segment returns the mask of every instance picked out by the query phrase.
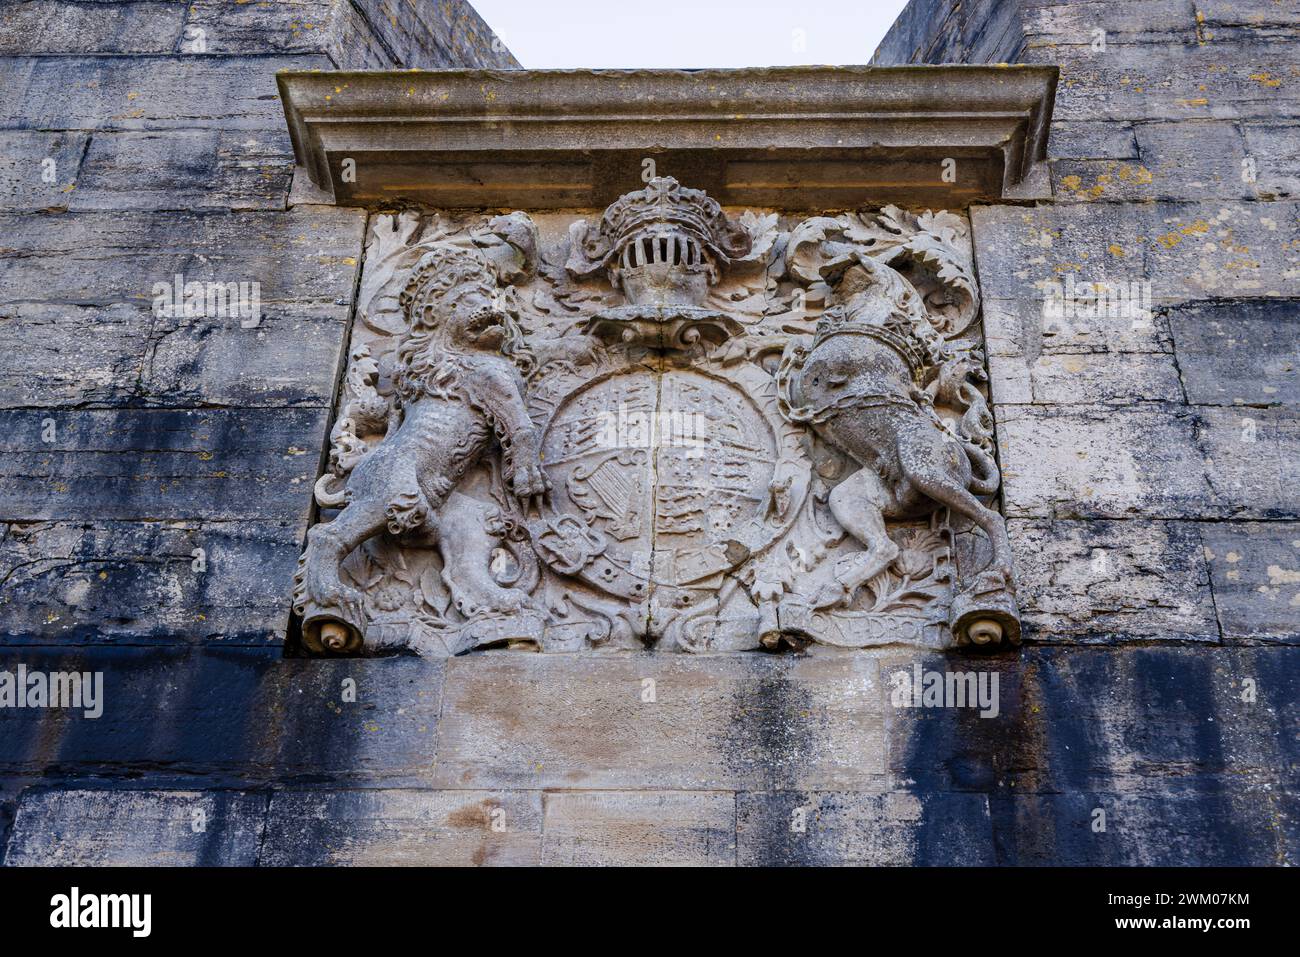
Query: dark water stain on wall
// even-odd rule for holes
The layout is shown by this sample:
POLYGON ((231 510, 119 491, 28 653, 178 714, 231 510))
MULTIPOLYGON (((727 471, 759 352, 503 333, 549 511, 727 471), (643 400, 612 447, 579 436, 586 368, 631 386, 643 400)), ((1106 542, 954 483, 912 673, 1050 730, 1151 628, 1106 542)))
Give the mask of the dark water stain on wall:
MULTIPOLYGON (((1242 864, 1269 863, 1270 849, 1261 839, 1269 805, 1266 793, 1250 791, 1251 772, 1224 756, 1222 691, 1214 660, 1197 649, 1026 649, 1014 658, 988 659, 984 666, 1002 668, 1004 689, 1016 685, 1015 698, 1003 697, 1003 716, 984 720, 969 710, 941 709, 911 724, 904 768, 923 807, 918 863, 944 863, 950 849, 928 839, 952 824, 945 800, 953 793, 969 790, 987 794, 997 862, 1007 864, 1125 865, 1242 864)), ((981 667, 979 659, 950 657, 948 668, 981 667)))

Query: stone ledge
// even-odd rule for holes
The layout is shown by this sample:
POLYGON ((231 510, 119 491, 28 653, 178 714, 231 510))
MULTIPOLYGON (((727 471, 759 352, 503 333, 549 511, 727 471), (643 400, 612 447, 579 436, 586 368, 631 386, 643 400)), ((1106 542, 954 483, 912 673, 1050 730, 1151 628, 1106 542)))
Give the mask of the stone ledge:
POLYGON ((516 206, 530 209, 603 206, 641 179, 643 159, 654 158, 660 174, 673 175, 729 204, 800 208, 838 208, 891 201, 957 207, 977 201, 1046 198, 1049 185, 1043 163, 1057 75, 1055 67, 812 67, 729 70, 332 72, 282 72, 277 77, 297 160, 316 187, 331 191, 339 204, 362 204, 406 198, 438 206, 516 206), (942 182, 942 162, 957 159, 956 182, 942 182), (344 158, 356 160, 356 178, 342 176, 344 158))

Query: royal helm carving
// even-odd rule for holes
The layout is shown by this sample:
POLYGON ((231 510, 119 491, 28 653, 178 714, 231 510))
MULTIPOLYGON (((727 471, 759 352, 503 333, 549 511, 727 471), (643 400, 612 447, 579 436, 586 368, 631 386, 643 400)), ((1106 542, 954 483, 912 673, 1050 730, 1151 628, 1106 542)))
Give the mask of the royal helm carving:
POLYGON ((574 224, 568 270, 574 276, 585 277, 605 269, 612 285, 619 288, 631 305, 702 305, 712 284, 718 281, 722 267, 749 254, 753 240, 745 228, 727 217, 718 203, 699 190, 684 188, 672 177, 656 177, 641 190, 628 193, 609 206, 595 229, 585 222, 574 224))

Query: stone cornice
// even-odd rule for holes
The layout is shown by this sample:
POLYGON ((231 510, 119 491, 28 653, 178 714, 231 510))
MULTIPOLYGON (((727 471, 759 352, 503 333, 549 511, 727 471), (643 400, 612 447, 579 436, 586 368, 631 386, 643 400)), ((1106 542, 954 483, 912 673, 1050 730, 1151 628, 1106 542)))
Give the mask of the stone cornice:
POLYGON ((726 204, 799 209, 846 207, 887 202, 959 208, 974 202, 1040 198, 1047 190, 1043 163, 1057 76, 1054 66, 908 66, 904 67, 790 67, 734 70, 283 72, 278 81, 296 157, 317 189, 341 205, 372 205, 407 199, 437 206, 550 208, 602 206, 641 181, 645 159, 654 159, 655 171, 704 189, 726 204), (952 183, 943 179, 946 159, 956 160, 952 183), (356 179, 343 175, 344 159, 355 160, 356 179))

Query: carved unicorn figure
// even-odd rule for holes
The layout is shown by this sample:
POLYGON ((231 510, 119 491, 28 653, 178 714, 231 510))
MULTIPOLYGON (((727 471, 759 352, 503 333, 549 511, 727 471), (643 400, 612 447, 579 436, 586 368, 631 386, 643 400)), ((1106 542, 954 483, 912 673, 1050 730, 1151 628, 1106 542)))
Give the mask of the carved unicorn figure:
POLYGON ((866 548, 838 565, 833 580, 813 598, 814 608, 850 603, 859 587, 872 580, 898 558, 899 549, 886 530, 886 521, 922 518, 942 506, 970 520, 987 535, 993 553, 987 567, 961 585, 954 599, 952 629, 959 641, 986 644, 1018 639, 1011 551, 1003 517, 978 497, 992 495, 1000 485, 1000 472, 981 432, 983 400, 968 378, 978 366, 968 353, 952 351, 928 314, 921 294, 895 269, 853 244, 822 242, 814 277, 829 286, 828 307, 817 322, 811 346, 792 342, 776 375, 788 419, 809 424, 824 440, 851 458, 860 467, 831 490, 828 505, 839 524, 866 548), (937 415, 932 401, 939 390, 970 406, 959 428, 951 427, 937 415))

